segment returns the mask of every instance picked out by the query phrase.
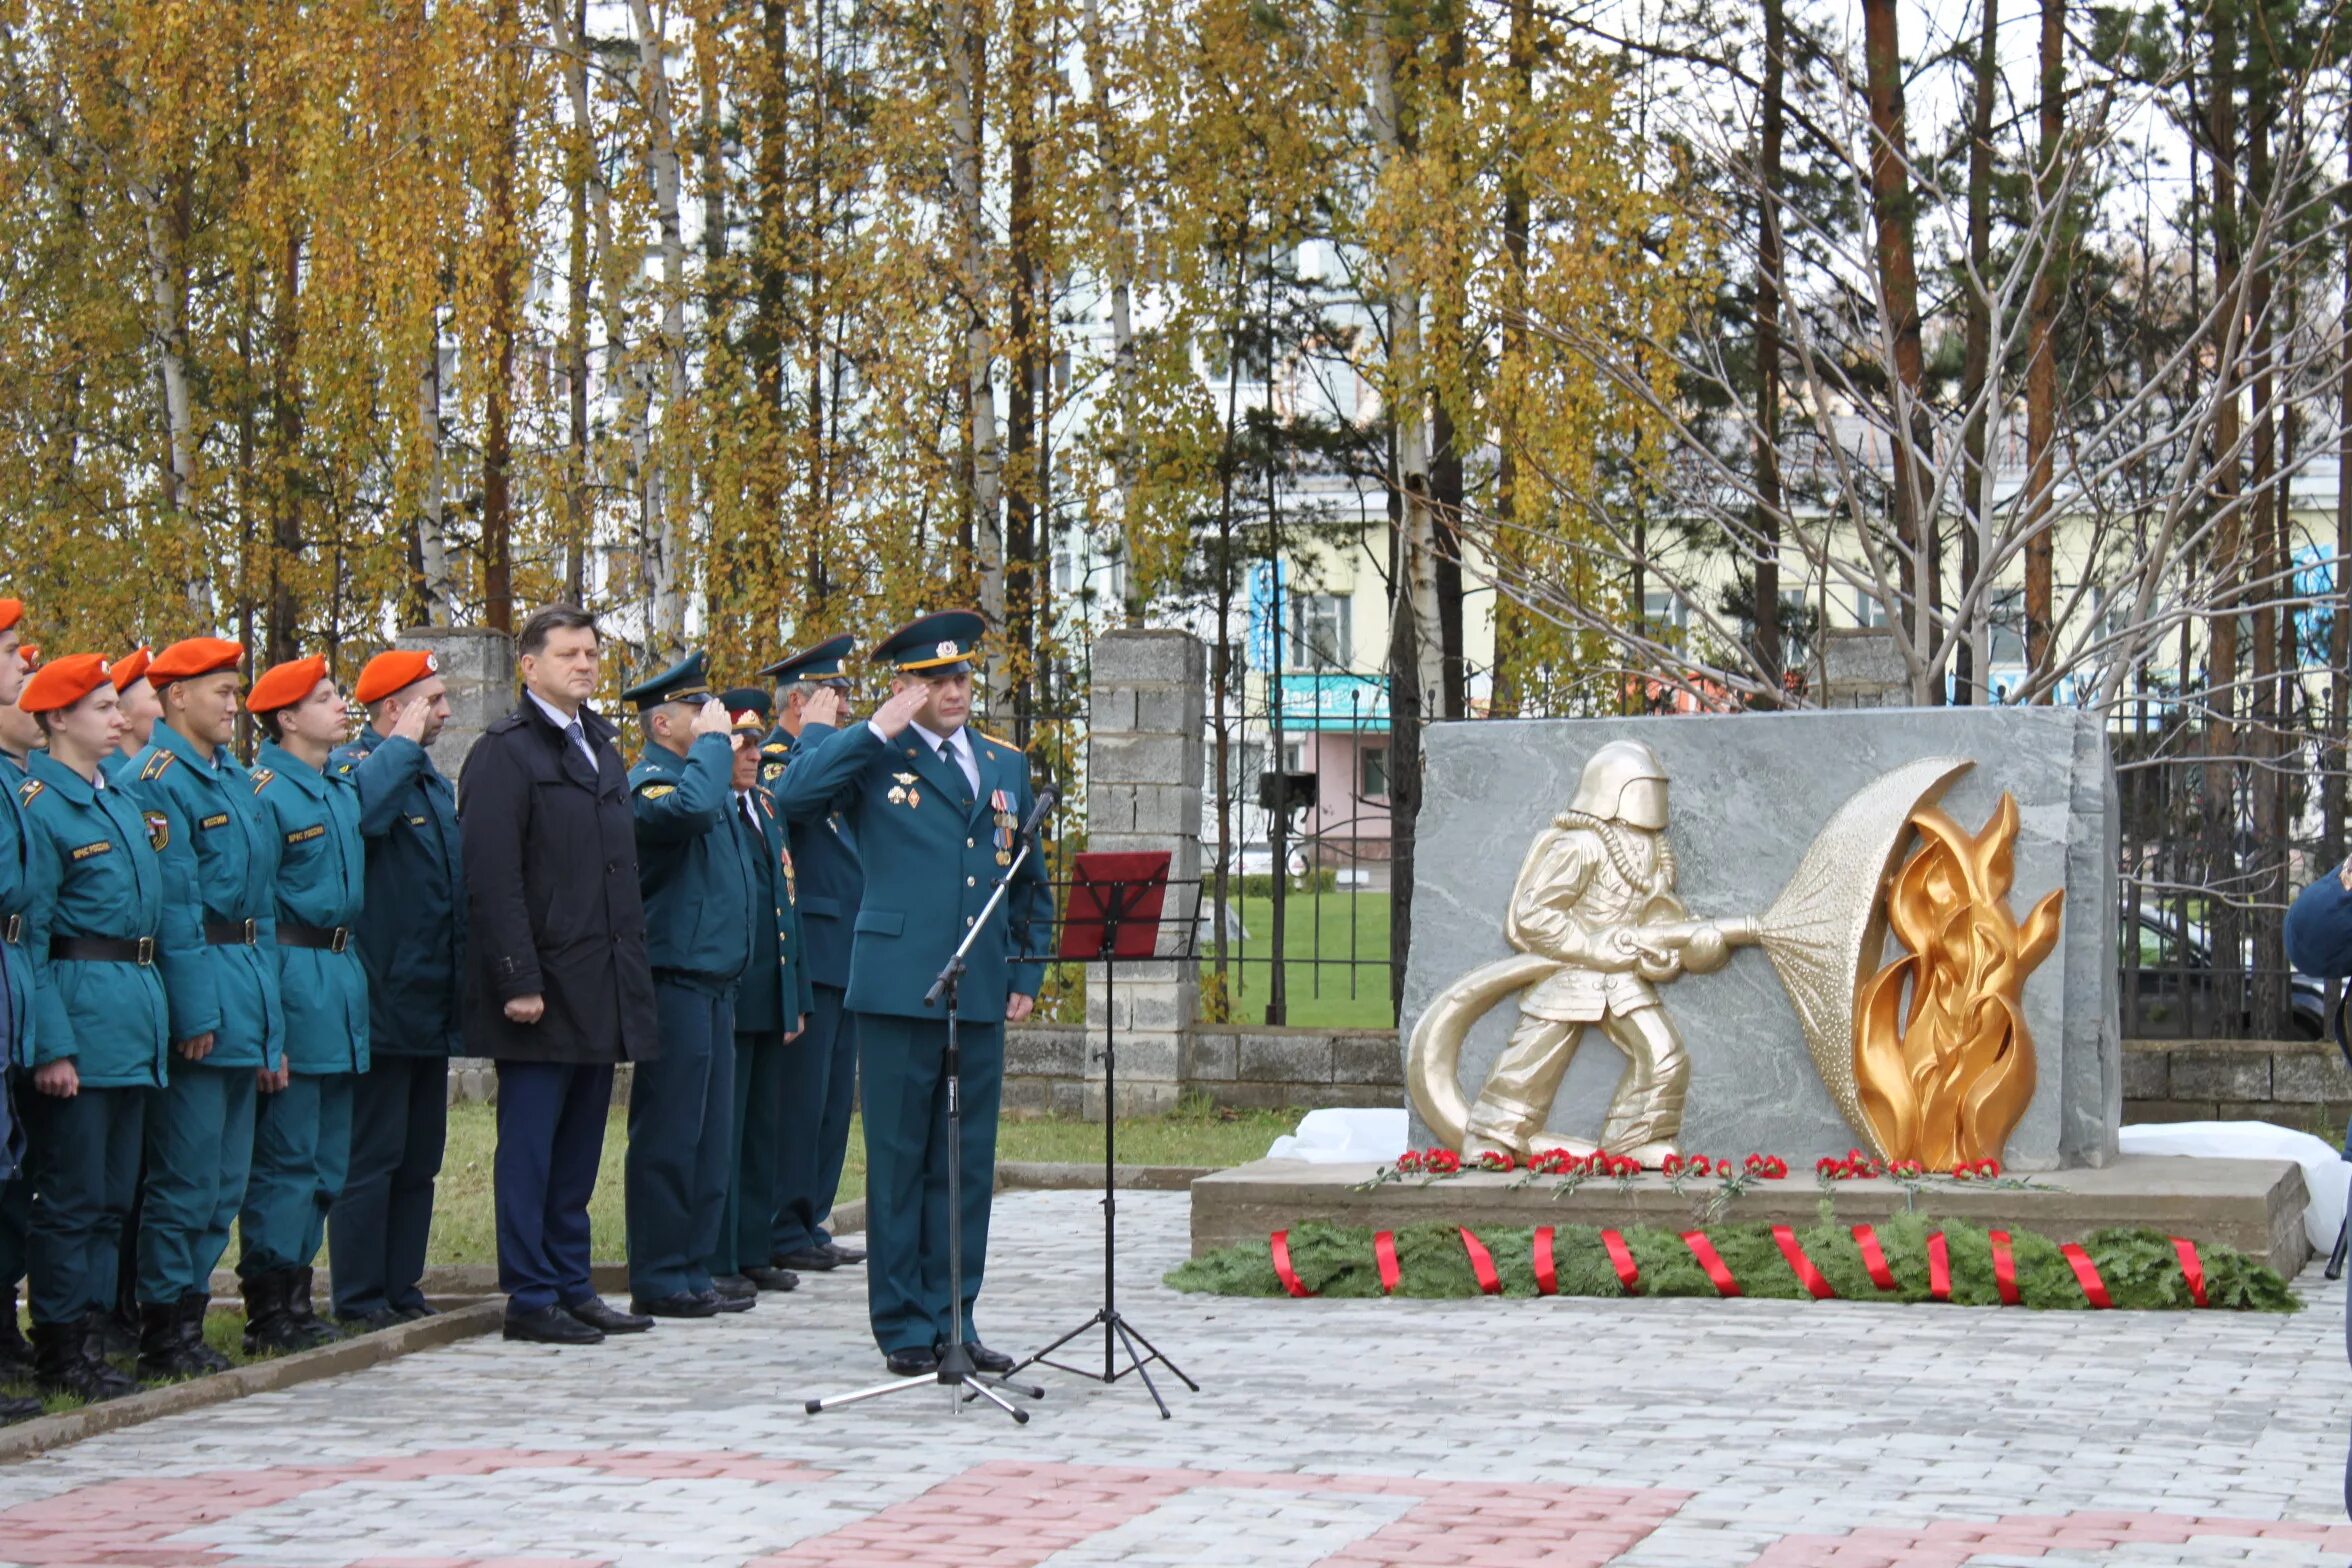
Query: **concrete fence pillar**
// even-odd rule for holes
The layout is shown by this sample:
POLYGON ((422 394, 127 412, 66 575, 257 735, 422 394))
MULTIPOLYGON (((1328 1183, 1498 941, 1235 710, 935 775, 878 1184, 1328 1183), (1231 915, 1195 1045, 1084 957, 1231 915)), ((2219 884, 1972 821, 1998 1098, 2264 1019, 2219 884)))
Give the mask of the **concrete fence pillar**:
MULTIPOLYGON (((1193 947, 1187 924, 1196 914, 1199 893, 1206 678, 1205 646, 1187 631, 1154 629, 1110 631, 1092 646, 1087 767, 1088 849, 1102 851, 1168 851, 1172 886, 1165 901, 1157 959, 1120 964, 1116 998, 1118 1113, 1146 1114, 1171 1110, 1181 1090, 1184 1037, 1198 1017, 1198 964, 1183 954, 1193 947)), ((1103 1046, 1110 1017, 1101 967, 1091 965, 1087 978, 1084 1115, 1100 1120, 1105 1104, 1103 1046)))
POLYGON ((512 710, 519 690, 513 637, 506 633, 488 629, 423 626, 403 629, 394 640, 399 648, 431 652, 447 688, 453 714, 430 751, 436 766, 453 782, 457 779, 468 751, 488 726, 512 710))

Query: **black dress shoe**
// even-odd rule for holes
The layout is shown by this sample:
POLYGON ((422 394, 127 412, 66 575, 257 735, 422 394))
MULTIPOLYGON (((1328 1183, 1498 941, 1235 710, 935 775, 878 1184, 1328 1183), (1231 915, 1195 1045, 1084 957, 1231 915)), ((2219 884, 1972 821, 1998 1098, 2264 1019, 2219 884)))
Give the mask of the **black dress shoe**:
POLYGON ((839 1266, 839 1261, 827 1248, 803 1248, 779 1255, 772 1260, 776 1269, 820 1272, 829 1271, 839 1266))
POLYGON ((748 1299, 756 1296, 758 1288, 755 1283, 741 1273, 714 1276, 710 1288, 724 1301, 732 1299, 748 1299))
POLYGON ((440 1315, 439 1311, 421 1300, 410 1305, 398 1306, 393 1309, 403 1321, 413 1322, 440 1315))
POLYGON ((868 1255, 864 1249, 846 1246, 837 1242, 828 1242, 824 1250, 834 1259, 835 1266, 846 1266, 863 1263, 868 1255))
POLYGON ((976 1339, 965 1341, 965 1350, 975 1369, 980 1372, 998 1376, 1007 1375, 1013 1371, 1015 1364, 1014 1358, 1004 1353, 990 1349, 976 1339))
POLYGON ((42 1415, 45 1409, 44 1402, 37 1398, 0 1394, 0 1426, 32 1419, 42 1415))
POLYGON ((519 1312, 509 1308, 504 1320, 503 1337, 508 1340, 564 1345, 588 1345, 601 1343, 605 1336, 601 1331, 556 1305, 539 1309, 519 1312))
POLYGON ((631 1334, 645 1332, 654 1326, 653 1318, 614 1308, 598 1297, 591 1297, 563 1309, 575 1319, 606 1334, 631 1334))
POLYGON ((718 1299, 714 1294, 682 1292, 655 1299, 632 1298, 631 1309, 636 1313, 654 1317, 703 1318, 716 1315, 721 1308, 718 1299))
POLYGON ((749 1311, 757 1305, 758 1298, 756 1290, 752 1295, 730 1296, 721 1295, 716 1298, 718 1312, 730 1314, 749 1311))
POLYGON ((753 1266, 744 1268, 743 1274, 759 1291, 786 1292, 796 1289, 800 1281, 797 1274, 785 1269, 772 1267, 753 1266))
POLYGON ((409 1320, 394 1309, 385 1307, 357 1316, 343 1316, 336 1319, 337 1325, 350 1334, 357 1335, 372 1333, 402 1325, 409 1320))
POLYGON ((938 1371, 939 1359, 934 1350, 927 1348, 910 1348, 886 1352, 886 1366, 893 1375, 904 1377, 924 1376, 938 1371))

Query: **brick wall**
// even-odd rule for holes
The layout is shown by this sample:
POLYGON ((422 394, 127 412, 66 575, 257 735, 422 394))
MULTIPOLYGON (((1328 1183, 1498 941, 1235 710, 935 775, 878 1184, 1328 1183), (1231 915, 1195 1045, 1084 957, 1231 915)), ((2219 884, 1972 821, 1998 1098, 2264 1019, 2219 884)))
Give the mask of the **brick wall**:
POLYGON ((2124 1042, 2124 1121, 2261 1120, 2318 1133, 2332 1141, 2340 1137, 2352 1112, 2352 1076, 2332 1042, 2184 1040, 2124 1042))
MULTIPOLYGON (((1180 1035, 1176 1067, 1179 1092, 1235 1108, 1268 1109, 1402 1105, 1404 1093, 1395 1031, 1198 1025, 1180 1035)), ((1081 1114, 1089 1073, 1084 1036, 1075 1024, 1016 1028, 1008 1034, 1004 1106, 1012 1114, 1081 1114)), ((1121 1103, 1131 1111, 1139 1109, 1124 1080, 1131 1054, 1121 1045, 1121 1103)), ((1139 1076, 1135 1086, 1140 1094, 1148 1079, 1139 1076)), ((1099 1068, 1091 1077, 1099 1091, 1099 1068)))

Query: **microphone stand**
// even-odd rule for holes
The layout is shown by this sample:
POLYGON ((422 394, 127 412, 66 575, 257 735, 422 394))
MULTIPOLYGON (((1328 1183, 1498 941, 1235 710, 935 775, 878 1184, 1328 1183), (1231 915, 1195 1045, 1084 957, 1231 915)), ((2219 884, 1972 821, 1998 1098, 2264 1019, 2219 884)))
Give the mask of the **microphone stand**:
POLYGON ((1029 1412, 1013 1405, 999 1390, 1006 1389, 1032 1399, 1043 1399, 1045 1389, 981 1374, 972 1361, 966 1339, 962 1302, 961 1123, 959 1028, 959 992, 970 949, 1004 902, 1012 881, 1033 854, 1035 829, 1056 798, 1051 788, 1040 792, 1028 821, 1022 826, 1017 856, 996 880, 989 899, 924 995, 924 1006, 936 1006, 945 997, 946 1041, 943 1064, 947 1101, 948 1150, 947 1241, 953 1332, 935 1373, 895 1379, 849 1393, 806 1400, 804 1408, 808 1415, 915 1388, 944 1386, 962 1393, 950 1409, 973 1397, 983 1398, 1022 1425, 1028 1423, 1029 1412))

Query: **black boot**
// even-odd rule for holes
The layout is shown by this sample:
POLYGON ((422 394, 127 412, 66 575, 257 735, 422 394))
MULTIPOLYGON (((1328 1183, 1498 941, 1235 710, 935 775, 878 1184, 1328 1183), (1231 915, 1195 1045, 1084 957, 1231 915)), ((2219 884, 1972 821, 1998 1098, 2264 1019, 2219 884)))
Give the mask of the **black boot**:
POLYGON ((32 1419, 44 1413, 45 1406, 42 1400, 32 1397, 22 1397, 0 1394, 0 1426, 32 1419))
POLYGON ((105 1355, 126 1355, 141 1352, 143 1348, 144 1324, 143 1314, 136 1311, 126 1315, 120 1307, 100 1310, 96 1315, 95 1328, 99 1351, 105 1355))
POLYGON ((0 1315, 0 1382, 23 1380, 31 1376, 34 1368, 34 1352, 19 1327, 16 1296, 13 1290, 6 1297, 0 1315))
POLYGON ((213 1369, 188 1352, 184 1322, 178 1302, 170 1303, 142 1303, 141 1308, 141 1328, 137 1374, 142 1380, 173 1380, 204 1375, 213 1369))
POLYGON ((85 1320, 59 1324, 34 1324, 32 1334, 38 1387, 45 1393, 69 1395, 92 1403, 116 1398, 135 1386, 91 1351, 92 1328, 85 1320))
POLYGON ((138 1382, 129 1372, 113 1364, 109 1359, 111 1308, 101 1308, 90 1311, 83 1320, 85 1358, 92 1364, 99 1379, 116 1392, 108 1397, 119 1397, 138 1391, 138 1382))
POLYGON ((208 1291, 199 1290, 186 1293, 177 1304, 181 1339, 190 1358, 200 1362, 207 1374, 229 1370, 232 1364, 226 1356, 211 1347, 205 1340, 204 1330, 210 1299, 208 1291))
POLYGON ((293 1333, 307 1349, 338 1342, 346 1337, 344 1333, 315 1314, 313 1293, 314 1285, 314 1267, 306 1266, 289 1272, 286 1306, 293 1333))
POLYGON ((286 1275, 280 1271, 269 1271, 241 1278, 240 1287, 246 1313, 242 1344, 247 1355, 281 1352, 295 1348, 285 1338, 284 1282, 286 1275))

